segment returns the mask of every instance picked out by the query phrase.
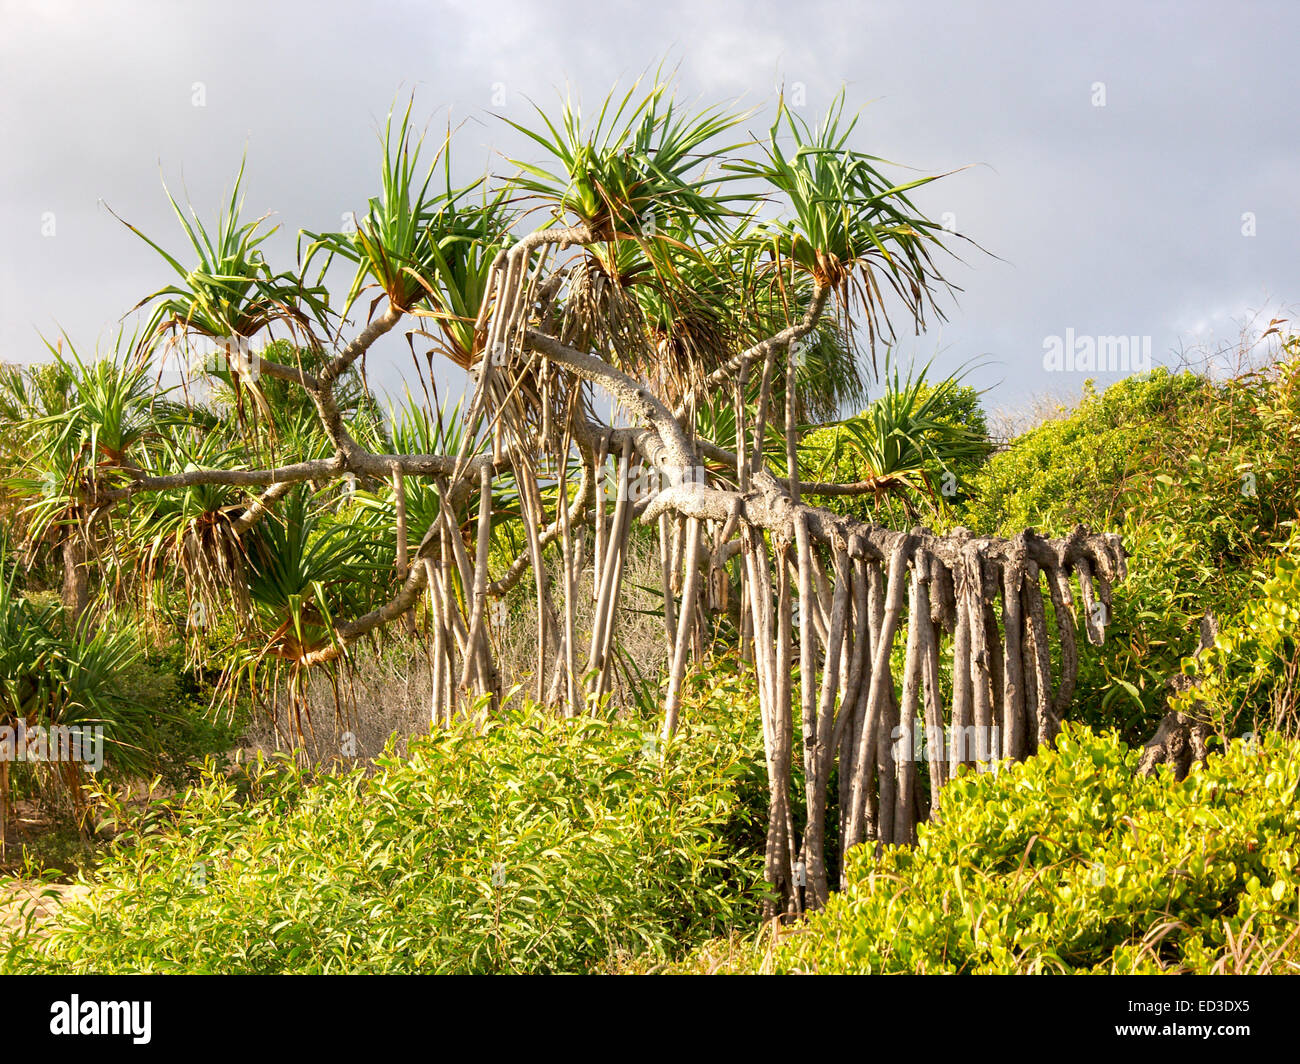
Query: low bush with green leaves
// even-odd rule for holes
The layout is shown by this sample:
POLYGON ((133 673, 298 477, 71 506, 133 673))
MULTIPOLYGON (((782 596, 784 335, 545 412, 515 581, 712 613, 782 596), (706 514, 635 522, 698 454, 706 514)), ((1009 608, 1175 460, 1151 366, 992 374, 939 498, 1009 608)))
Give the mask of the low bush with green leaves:
POLYGON ((1029 526, 1046 535, 1061 535, 1080 522, 1102 527, 1114 516, 1121 516, 1128 501, 1123 491, 1134 477, 1159 473, 1178 456, 1163 452, 1162 442, 1175 432, 1178 421, 1205 404, 1209 384, 1193 373, 1174 374, 1162 368, 1151 373, 1124 378, 1099 393, 1088 380, 1079 405, 1062 417, 1049 419, 1015 438, 1007 449, 994 455, 975 478, 972 495, 962 514, 964 522, 981 534, 1013 535, 1029 526))
POLYGON ((259 762, 239 774, 209 772, 201 784, 172 800, 156 802, 142 822, 127 823, 91 882, 89 900, 64 907, 56 924, 14 941, 0 961, 5 971, 322 973, 329 972, 570 972, 599 969, 621 955, 669 956, 690 944, 751 922, 758 910, 762 850, 735 844, 753 833, 763 810, 739 799, 761 791, 761 746, 753 721, 717 714, 715 724, 696 715, 666 747, 638 721, 561 720, 533 710, 491 723, 481 732, 465 725, 410 741, 406 759, 382 758, 371 775, 361 769, 312 777, 287 762, 259 762))
POLYGON ((1193 678, 1193 685, 1175 704, 1217 725, 1221 732, 1268 727, 1294 736, 1300 727, 1300 541, 1292 540, 1267 575, 1258 580, 1257 589, 1241 610, 1231 617, 1206 652, 1185 659, 1182 669, 1193 678))
POLYGON ((1300 965, 1300 856, 1295 845, 1300 826, 1300 747, 1275 734, 1254 742, 1235 741, 1179 784, 1163 769, 1152 779, 1133 778, 1138 753, 1111 734, 1068 724, 1055 749, 996 774, 963 774, 944 792, 942 817, 921 827, 917 847, 889 847, 878 858, 870 845, 855 848, 849 858, 848 887, 793 932, 782 936, 769 960, 748 953, 741 964, 789 972, 924 973, 1083 972, 1116 973, 1280 971, 1300 965))
POLYGON ((958 520, 983 535, 1013 535, 1029 526, 1045 536, 1064 535, 1075 523, 1121 533, 1130 556, 1128 578, 1116 590, 1105 646, 1083 654, 1071 717, 1096 726, 1118 728, 1129 742, 1147 738, 1166 709, 1166 682, 1197 647, 1202 614, 1213 611, 1226 626, 1248 597, 1259 594, 1261 575, 1273 569, 1292 533, 1300 499, 1300 351, 1293 340, 1270 369, 1219 382, 1188 372, 1161 370, 1124 379, 1098 394, 1089 387, 1079 407, 1020 436, 972 477, 970 498, 955 508, 958 520))

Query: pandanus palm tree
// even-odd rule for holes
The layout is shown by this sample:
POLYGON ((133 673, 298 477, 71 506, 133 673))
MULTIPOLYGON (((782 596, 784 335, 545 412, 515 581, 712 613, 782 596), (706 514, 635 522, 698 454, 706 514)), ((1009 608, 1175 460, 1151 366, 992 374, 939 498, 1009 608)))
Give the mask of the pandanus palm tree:
MULTIPOLYGON (((880 176, 873 158, 850 150, 841 100, 823 125, 813 130, 781 106, 765 146, 755 155, 746 141, 718 144, 747 117, 716 107, 693 113, 678 106, 667 83, 608 97, 591 122, 569 101, 556 122, 539 108, 540 127, 516 126, 550 157, 543 165, 521 161, 519 175, 501 185, 453 183, 449 135, 426 170, 419 162, 423 141, 411 123, 411 105, 389 117, 382 134, 381 190, 349 232, 304 232, 300 270, 276 272, 263 259, 261 223, 240 221, 239 177, 214 230, 172 202, 198 264, 190 270, 152 241, 180 279, 153 295, 152 335, 183 343, 187 336, 252 338, 281 324, 296 332, 292 358, 273 351, 260 381, 230 380, 236 405, 243 385, 257 395, 260 414, 241 441, 251 458, 275 464, 290 455, 313 473, 271 484, 251 508, 274 509, 300 477, 316 483, 350 472, 372 485, 395 478, 392 520, 415 531, 398 537, 398 575, 420 576, 406 556, 426 550, 445 499, 461 509, 440 535, 465 528, 475 499, 485 519, 503 508, 501 495, 453 485, 422 495, 401 483, 406 471, 463 478, 471 462, 487 473, 523 475, 517 494, 533 567, 551 543, 574 540, 571 523, 593 508, 597 449, 584 422, 592 412, 589 399, 547 361, 516 357, 531 319, 566 343, 594 353, 679 409, 694 409, 692 429, 743 451, 777 427, 777 405, 785 405, 787 426, 861 398, 850 296, 856 292, 872 339, 885 313, 877 271, 885 274, 918 319, 931 289, 928 243, 939 243, 934 228, 913 210, 903 193, 928 179, 894 187, 880 176), (347 471, 348 457, 387 441, 364 430, 346 393, 356 379, 348 373, 377 337, 408 315, 438 351, 463 368, 484 366, 450 472, 429 459, 395 463, 377 454, 347 471), (577 251, 541 281, 547 236, 513 237, 520 206, 547 218, 561 248, 577 251), (332 309, 324 277, 335 260, 354 266, 340 310, 332 309), (367 323, 354 341, 325 352, 369 289, 367 323), (484 354, 508 347, 514 384, 494 382, 484 354), (303 387, 324 431, 311 433, 288 392, 303 387), (587 452, 576 471, 560 444, 587 452), (844 314, 823 319, 822 310, 834 294, 844 314), (501 450, 503 433, 522 449, 507 459, 501 450), (500 406, 490 426, 483 421, 488 403, 500 406)), ((223 578, 244 613, 242 517, 246 487, 228 478, 223 488, 155 524, 194 567, 196 593, 210 597, 223 578)), ((615 536, 626 536, 626 517, 596 527, 598 627, 612 627, 619 580, 615 536)), ((472 647, 478 628, 491 520, 453 570, 472 647)), ((160 449, 152 480, 166 480, 184 448, 160 449)), ((594 632, 590 660, 605 671, 609 633, 594 632)), ((678 652, 667 697, 673 719, 683 662, 678 652)), ((567 670, 576 670, 571 619, 566 616, 567 670)), ((329 657, 321 641, 307 640, 299 656, 329 657)), ((191 493, 204 479, 182 470, 177 486, 191 493)), ((357 514, 390 505, 372 490, 357 514)), ((412 439, 393 443, 434 449, 437 441, 412 439)), ((551 611, 541 588, 538 610, 551 611)))
POLYGON ((986 435, 977 429, 945 419, 942 414, 958 392, 967 370, 961 370, 932 384, 927 376, 931 365, 910 368, 905 378, 891 358, 887 358, 884 375, 885 389, 857 415, 836 422, 819 431, 801 457, 801 468, 811 479, 840 481, 848 470, 852 472, 848 479, 862 486, 878 504, 887 499, 901 499, 906 514, 913 519, 918 511, 912 500, 943 498, 942 478, 956 489, 956 470, 978 464, 990 454, 991 445, 986 435))
POLYGON ((9 481, 22 488, 29 500, 25 508, 29 539, 35 543, 52 536, 60 543, 64 569, 64 604, 74 624, 80 623, 89 606, 88 561, 96 536, 96 522, 107 515, 104 509, 112 491, 140 471, 146 445, 167 416, 166 407, 156 406, 149 361, 134 338, 127 340, 119 332, 113 352, 104 358, 85 361, 71 344, 48 345, 64 388, 45 396, 20 424, 33 436, 35 459, 23 474, 9 481))
MULTIPOLYGON (((941 723, 939 653, 951 656, 954 725, 1006 725, 1000 759, 1052 740, 1077 667, 1068 580, 1077 579, 1085 608, 1123 574, 1123 553, 1112 539, 1080 533, 1065 541, 952 541, 855 522, 804 501, 828 486, 803 482, 797 457, 803 423, 859 399, 878 344, 893 340, 895 317, 922 327, 949 285, 935 264, 947 238, 908 198, 933 175, 900 182, 884 176, 890 165, 854 147, 858 127, 839 97, 822 123, 806 123, 780 101, 765 139, 732 141, 745 118, 724 108, 683 109, 664 83, 609 96, 591 119, 572 102, 521 130, 545 158, 520 161, 518 175, 455 186, 448 137, 427 169, 407 109, 384 126, 380 192, 352 231, 304 233, 301 267, 277 273, 261 258, 258 224, 240 222, 234 196, 213 237, 178 210, 198 266, 166 258, 181 280, 156 293, 152 344, 177 333, 239 338, 260 349, 277 329, 296 330, 295 355, 261 361, 262 401, 283 386, 305 395, 321 426, 315 438, 275 421, 286 451, 266 458, 241 435, 242 461, 214 454, 195 470, 176 469, 181 452, 155 449, 151 468, 125 461, 101 497, 108 505, 206 484, 229 488, 265 518, 238 531, 256 640, 235 644, 226 677, 261 697, 286 684, 291 708, 300 708, 308 670, 345 660, 351 645, 424 608, 433 666, 434 720, 498 709, 507 696, 491 647, 490 605, 532 570, 539 646, 531 690, 575 715, 603 704, 615 679, 616 633, 634 520, 658 532, 668 668, 662 682, 663 738, 673 741, 690 659, 705 642, 702 586, 737 581, 743 605, 739 639, 756 671, 770 789, 767 876, 786 911, 826 901, 827 781, 839 770, 842 842, 910 840, 917 815, 916 769, 890 755, 889 729, 924 712, 941 723), (402 323, 471 375, 455 441, 443 437, 438 403, 387 434, 346 400, 375 341, 402 323), (1040 581, 1046 579, 1055 609, 1061 680, 1054 684, 1040 581), (345 298, 331 303, 325 278, 332 262, 350 265, 345 298), (892 645, 907 630, 902 698, 893 683, 892 645), (804 801, 791 798, 796 732, 803 760, 804 801), (337 486, 353 478, 370 500, 340 506, 337 486), (504 563, 492 551, 516 528, 524 549, 504 563), (639 490, 638 466, 654 473, 651 491, 639 490)), ((929 778, 936 789, 953 767, 935 761, 929 778)))

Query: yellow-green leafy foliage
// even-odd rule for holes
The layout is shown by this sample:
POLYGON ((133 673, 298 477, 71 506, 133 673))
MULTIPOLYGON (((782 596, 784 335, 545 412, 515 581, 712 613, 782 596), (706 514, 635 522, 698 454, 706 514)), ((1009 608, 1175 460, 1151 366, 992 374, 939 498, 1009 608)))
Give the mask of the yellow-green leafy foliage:
POLYGON ((199 785, 129 825, 93 877, 88 900, 61 909, 57 924, 0 948, 0 971, 320 973, 335 972, 552 972, 588 970, 624 953, 666 957, 695 941, 747 924, 757 911, 762 833, 750 820, 761 813, 761 750, 752 718, 720 716, 716 725, 695 716, 665 748, 650 725, 594 719, 563 721, 536 711, 492 721, 482 732, 466 725, 411 741, 406 759, 384 758, 373 775, 355 771, 311 777, 286 763, 258 763, 243 774, 209 773, 199 785))
POLYGON ((1084 653, 1072 716, 1094 724, 1118 727, 1131 742, 1145 738, 1165 709, 1166 680, 1197 646, 1200 616, 1211 610, 1222 620, 1235 615, 1279 557, 1279 548, 1290 538, 1300 496, 1300 352, 1291 347, 1285 360, 1267 370, 1222 382, 1162 369, 1118 382, 1102 393, 1090 392, 1070 415, 1039 425, 992 458, 972 479, 969 500, 956 507, 960 521, 982 534, 1013 534, 1029 527, 1045 535, 1061 535, 1076 523, 1121 533, 1130 555, 1128 579, 1117 589, 1104 647, 1084 653))
POLYGON ((1297 675, 1300 666, 1300 564, 1297 560, 1297 543, 1293 542, 1273 566, 1271 573, 1259 581, 1257 591, 1221 631, 1209 651, 1184 661, 1184 671, 1195 679, 1195 687, 1180 698, 1179 708, 1193 708, 1194 703, 1202 703, 1195 711, 1231 731, 1243 723, 1253 729, 1268 726, 1293 734, 1300 719, 1297 709, 1300 687, 1297 675))
POLYGON ((1295 834, 1300 830, 1300 749, 1276 735, 1256 743, 1239 742, 1178 784, 1163 769, 1155 779, 1133 779, 1137 755, 1112 734, 1098 735, 1071 724, 1055 749, 996 775, 963 775, 944 794, 942 818, 921 828, 919 846, 890 848, 877 859, 869 845, 855 849, 849 862, 849 887, 778 945, 774 960, 779 971, 854 972, 1209 972, 1243 940, 1258 938, 1255 961, 1280 948, 1294 950, 1300 892, 1295 834))

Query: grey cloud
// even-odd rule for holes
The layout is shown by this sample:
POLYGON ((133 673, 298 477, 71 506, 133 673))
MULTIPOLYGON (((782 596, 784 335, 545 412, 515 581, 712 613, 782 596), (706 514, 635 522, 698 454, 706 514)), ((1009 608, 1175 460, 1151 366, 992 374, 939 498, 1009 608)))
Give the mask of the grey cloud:
MULTIPOLYGON (((682 95, 769 106, 777 83, 803 82, 812 113, 843 85, 863 111, 859 144, 874 153, 931 171, 976 164, 919 192, 919 204, 936 217, 945 212, 999 260, 968 249, 952 275, 964 289, 943 328, 900 344, 903 356, 938 357, 943 369, 983 355, 996 361, 979 376, 1003 404, 1039 391, 1078 386, 1042 373, 1042 339, 1064 331, 1152 335, 1157 360, 1205 324, 1265 301, 1298 298, 1300 154, 1295 78, 1282 47, 1300 30, 1300 8, 1282 2, 1237 5, 1093 3, 1069 8, 1027 3, 628 3, 412 2, 375 6, 336 3, 138 3, 98 6, 64 2, 0 4, 0 299, 0 360, 25 362, 42 356, 38 335, 65 328, 80 347, 92 348, 129 306, 168 280, 162 263, 99 203, 175 248, 180 238, 159 185, 159 172, 210 216, 247 150, 247 209, 277 211, 273 252, 288 262, 298 228, 331 227, 375 190, 378 127, 393 100, 413 90, 434 136, 449 118, 461 123, 456 156, 467 174, 528 149, 488 112, 497 82, 507 90, 506 116, 526 118, 529 98, 548 103, 567 86, 590 101, 665 59, 680 66, 682 95), (1257 236, 1241 236, 1241 214, 1257 217, 1257 236), (1106 107, 1089 102, 1094 82, 1106 83, 1106 107), (54 212, 56 236, 40 235, 44 212, 54 212), (193 83, 202 82, 207 106, 192 106, 193 83)), ((389 342, 373 372, 393 384, 405 345, 389 342)))

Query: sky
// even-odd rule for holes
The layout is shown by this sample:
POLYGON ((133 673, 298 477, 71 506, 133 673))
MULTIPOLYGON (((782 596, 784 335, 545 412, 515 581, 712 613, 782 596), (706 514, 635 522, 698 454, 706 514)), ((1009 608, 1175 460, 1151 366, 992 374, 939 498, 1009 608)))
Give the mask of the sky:
MULTIPOLYGON (((1076 395, 1088 376, 1103 385, 1146 363, 1176 363, 1180 352, 1235 339, 1247 322, 1300 316, 1300 88, 1292 55, 1300 30, 1300 3, 1113 3, 751 2, 447 0, 376 5, 233 0, 174 3, 0 0, 0 362, 29 362, 46 357, 42 339, 64 334, 81 353, 109 351, 132 306, 169 281, 167 266, 119 217, 175 252, 185 247, 162 182, 211 220, 246 155, 245 210, 282 227, 264 246, 275 268, 292 267, 298 230, 335 229, 379 190, 379 132, 391 104, 414 93, 414 112, 435 133, 456 124, 455 159, 466 174, 513 171, 508 159, 537 156, 498 116, 526 122, 535 102, 552 108, 567 88, 589 105, 664 61, 676 67, 679 98, 759 108, 747 128, 763 133, 779 86, 802 88, 803 116, 815 120, 841 89, 862 113, 853 147, 927 173, 956 172, 917 191, 917 207, 977 242, 947 274, 963 291, 941 303, 949 320, 918 337, 901 328, 897 357, 946 373, 967 365, 990 410, 1013 410, 1045 394, 1076 395), (1106 336, 1133 338, 1119 372, 1097 372, 1085 352, 1107 346, 1106 336)), ((369 358, 371 379, 395 391, 410 360, 404 341, 388 336, 369 358)), ((444 386, 462 388, 463 376, 449 368, 444 386)))

